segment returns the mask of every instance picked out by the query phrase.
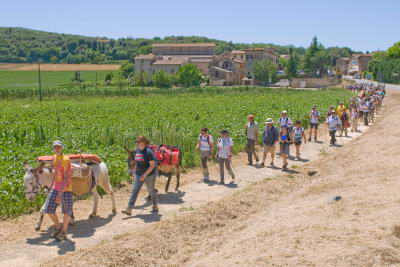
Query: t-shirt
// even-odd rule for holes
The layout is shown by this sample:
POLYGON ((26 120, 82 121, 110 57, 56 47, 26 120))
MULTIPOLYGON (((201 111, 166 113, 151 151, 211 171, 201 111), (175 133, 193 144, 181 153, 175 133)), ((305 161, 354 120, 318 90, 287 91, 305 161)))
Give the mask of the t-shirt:
POLYGON ((289 124, 293 124, 290 118, 288 117, 281 117, 279 120, 280 125, 281 127, 284 126, 288 126, 289 124))
POLYGON ((247 123, 246 129, 247 133, 247 139, 256 140, 257 134, 259 130, 258 124, 254 121, 252 122, 247 123))
MULTIPOLYGON (((150 161, 155 161, 155 159, 154 152, 149 148, 147 147, 141 151, 138 147, 135 151, 135 157, 134 159, 136 163, 136 175, 140 176, 143 175, 150 166, 150 161)), ((153 175, 156 171, 156 166, 155 166, 152 171, 148 175, 148 176, 153 175)))
POLYGON ((338 130, 338 126, 342 125, 341 124, 341 122, 339 118, 340 117, 334 116, 329 116, 327 119, 328 126, 330 131, 334 130, 338 130))
POLYGON ((201 135, 200 133, 199 140, 199 147, 200 151, 211 151, 211 147, 210 144, 213 144, 213 139, 211 135, 201 135))
POLYGON ((340 118, 343 112, 347 112, 347 108, 343 105, 340 105, 338 106, 336 112, 337 110, 337 114, 340 118))
POLYGON ((304 134, 304 129, 301 127, 294 127, 293 129, 294 137, 295 141, 301 141, 302 137, 303 132, 304 134))
POLYGON ((312 110, 310 113, 310 123, 319 123, 319 119, 318 119, 320 116, 320 112, 319 112, 316 110, 312 110))
POLYGON ((58 190, 56 191, 61 191, 63 185, 64 185, 64 189, 63 192, 71 192, 72 190, 72 169, 70 160, 68 156, 64 155, 54 155, 54 161, 53 159, 54 169, 54 178, 53 189, 58 190), (67 177, 65 182, 64 178, 66 173, 67 177))
POLYGON ((218 141, 218 157, 226 159, 227 158, 228 158, 231 153, 231 151, 230 147, 233 146, 233 142, 231 138, 230 137, 226 137, 224 138, 220 138, 218 141))

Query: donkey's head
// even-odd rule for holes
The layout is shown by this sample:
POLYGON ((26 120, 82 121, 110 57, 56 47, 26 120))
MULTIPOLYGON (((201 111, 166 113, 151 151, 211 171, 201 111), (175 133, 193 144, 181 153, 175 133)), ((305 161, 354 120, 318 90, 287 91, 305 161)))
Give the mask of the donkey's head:
POLYGON ((25 161, 23 167, 25 172, 24 177, 25 194, 27 199, 31 201, 33 201, 39 193, 41 186, 39 180, 39 175, 43 173, 43 168, 44 164, 43 163, 39 166, 35 168, 32 167, 26 162, 25 161))

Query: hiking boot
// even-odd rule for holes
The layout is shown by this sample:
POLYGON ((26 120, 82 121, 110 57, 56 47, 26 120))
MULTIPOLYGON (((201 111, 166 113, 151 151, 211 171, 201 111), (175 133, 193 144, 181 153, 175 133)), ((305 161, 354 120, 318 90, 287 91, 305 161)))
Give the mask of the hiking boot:
POLYGON ((63 241, 67 239, 67 235, 66 232, 62 231, 61 231, 57 237, 56 238, 56 239, 58 242, 63 241))
POLYGON ((157 205, 154 205, 152 209, 152 213, 157 213, 159 210, 157 205))
POLYGON ((284 165, 283 164, 282 171, 287 171, 288 170, 287 165, 288 164, 284 165))
POLYGON ((250 162, 246 164, 249 166, 253 166, 253 164, 254 163, 250 162))
POLYGON ((311 138, 310 136, 307 140, 307 141, 311 142, 311 138))
POLYGON ((209 177, 208 176, 204 176, 203 181, 205 182, 209 182, 209 177))
POLYGON ((263 164, 262 162, 259 166, 261 167, 259 168, 264 168, 265 166, 264 162, 263 164))
MULTIPOLYGON (((315 136, 314 141, 317 142, 317 137, 316 138, 315 136)), ((310 141, 311 141, 311 140, 310 139, 310 141)))
POLYGON ((62 230, 61 226, 60 228, 58 228, 54 227, 53 231, 51 235, 51 238, 57 238, 57 235, 58 237, 61 232, 62 230))
POLYGON ((272 161, 270 164, 270 167, 275 167, 274 163, 272 161))
POLYGON ((235 179, 235 175, 233 174, 231 177, 232 181, 233 180, 235 179))
POLYGON ((224 185, 225 183, 222 179, 219 183, 219 185, 224 185))
POLYGON ((122 213, 130 216, 132 215, 132 209, 129 207, 125 208, 127 209, 121 211, 122 213))

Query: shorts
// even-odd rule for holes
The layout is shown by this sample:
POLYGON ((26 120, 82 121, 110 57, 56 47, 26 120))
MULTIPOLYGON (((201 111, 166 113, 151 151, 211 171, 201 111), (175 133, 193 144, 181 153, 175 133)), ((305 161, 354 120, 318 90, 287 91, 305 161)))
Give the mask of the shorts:
POLYGON ((318 127, 319 123, 310 123, 310 128, 312 129, 315 128, 313 129, 318 129, 318 127))
POLYGON ((203 158, 207 158, 211 156, 211 151, 204 151, 200 150, 200 158, 205 159, 203 158))
MULTIPOLYGON (((72 216, 73 206, 73 197, 72 192, 63 192, 61 196, 62 212, 63 213, 72 216)), ((49 193, 46 200, 44 209, 44 213, 47 213, 54 214, 59 204, 58 205, 55 201, 58 193, 58 191, 54 189, 52 189, 49 193)))
POLYGON ((289 155, 290 144, 288 143, 280 143, 280 154, 289 155))
POLYGON ((301 145, 302 144, 302 140, 295 140, 294 143, 296 145, 301 145))
POLYGON ((269 153, 273 154, 274 153, 276 148, 275 145, 270 145, 272 146, 264 144, 263 147, 263 153, 265 154, 269 153))

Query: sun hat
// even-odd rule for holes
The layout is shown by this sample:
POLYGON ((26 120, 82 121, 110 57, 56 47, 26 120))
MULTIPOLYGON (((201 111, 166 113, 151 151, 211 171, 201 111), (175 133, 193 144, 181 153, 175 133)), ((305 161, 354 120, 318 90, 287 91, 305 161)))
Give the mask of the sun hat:
POLYGON ((272 119, 271 118, 267 118, 266 122, 264 123, 266 124, 270 123, 274 123, 272 119))
POLYGON ((287 114, 287 112, 288 111, 284 110, 283 109, 282 114, 287 114))
POLYGON ((64 147, 63 143, 61 141, 57 140, 53 142, 52 146, 54 149, 54 146, 60 146, 62 149, 64 147))

